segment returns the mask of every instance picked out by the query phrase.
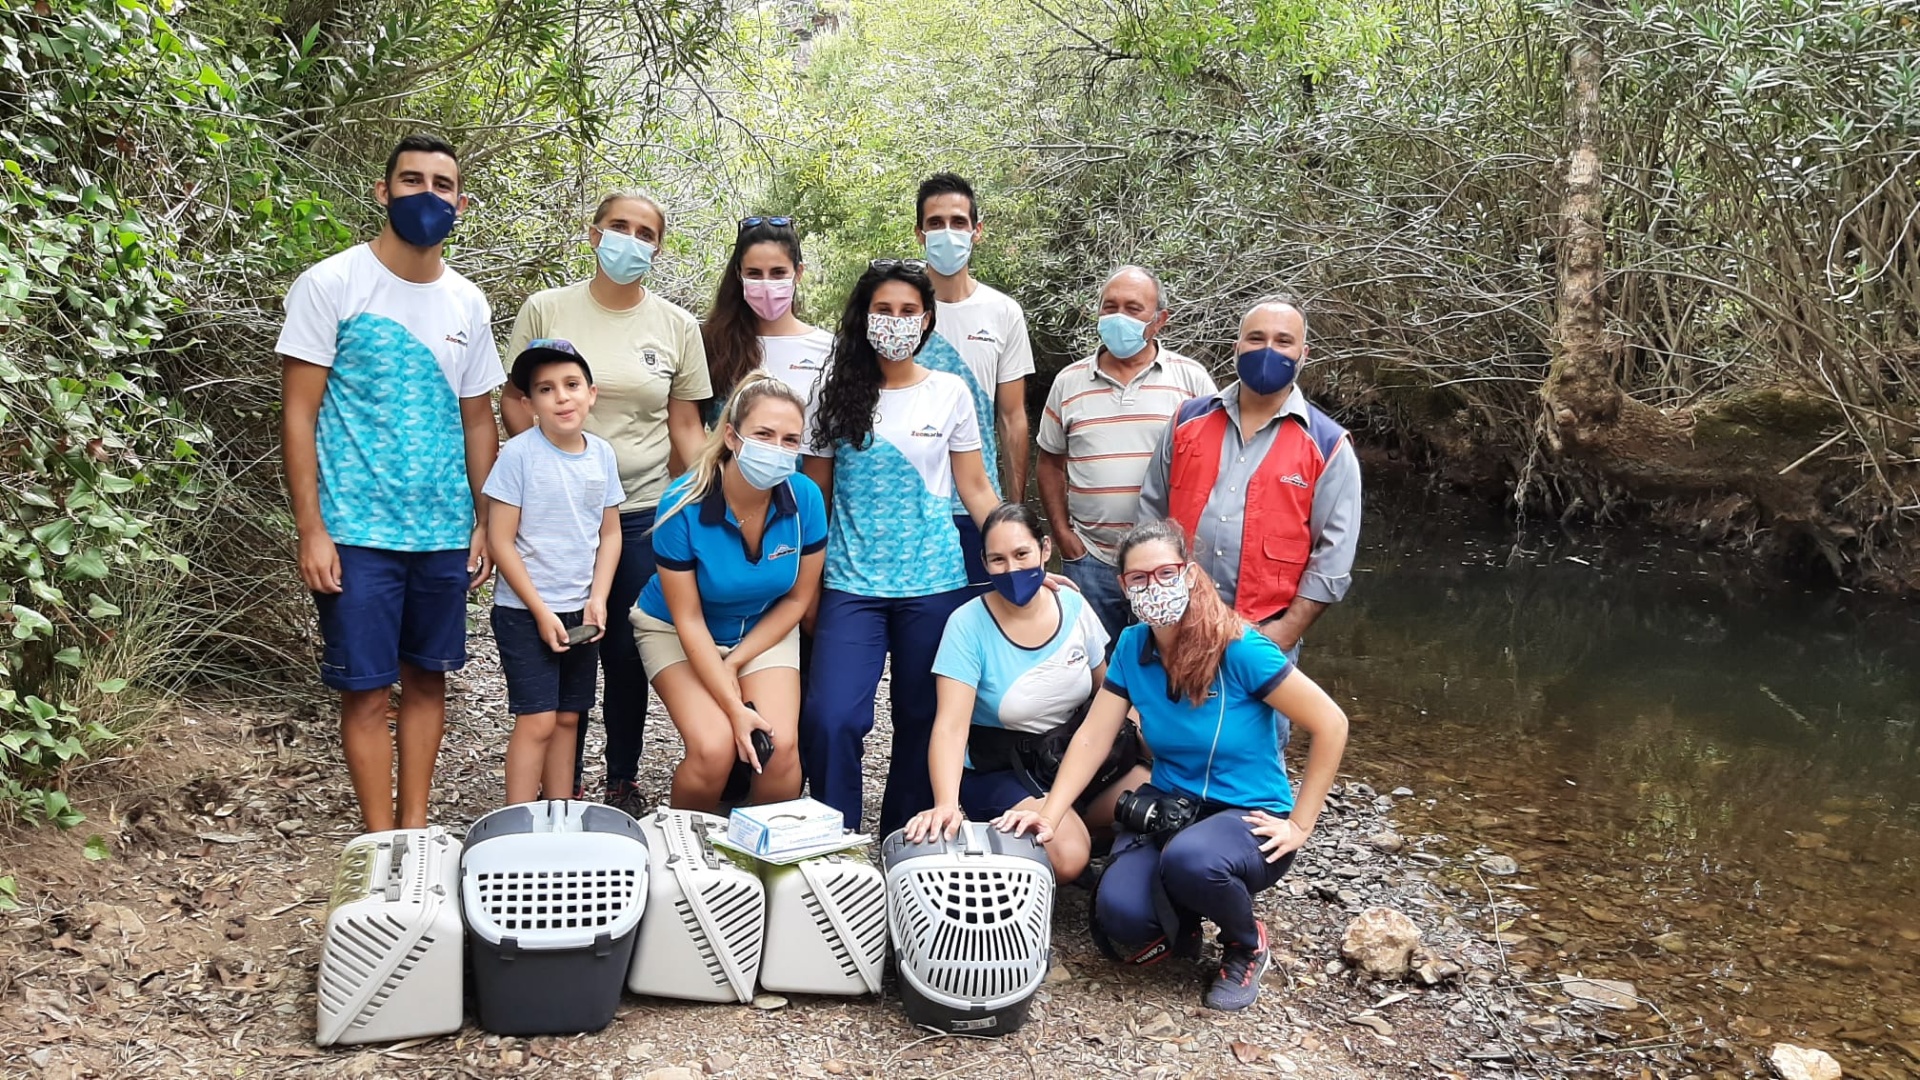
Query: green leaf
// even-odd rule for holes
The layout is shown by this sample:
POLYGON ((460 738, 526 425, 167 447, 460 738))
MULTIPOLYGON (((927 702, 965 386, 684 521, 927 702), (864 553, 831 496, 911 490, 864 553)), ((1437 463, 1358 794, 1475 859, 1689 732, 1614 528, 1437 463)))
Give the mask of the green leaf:
POLYGON ((114 678, 95 682, 95 687, 99 692, 109 695, 117 694, 125 690, 129 682, 123 678, 114 678))
POLYGON ((11 610, 15 624, 12 636, 18 640, 26 640, 51 632, 53 628, 51 621, 37 611, 15 603, 11 610))
POLYGON ((110 845, 104 837, 96 834, 89 837, 83 849, 83 853, 87 859, 95 861, 105 860, 111 857, 112 853, 110 845))
POLYGON ((14 877, 10 875, 0 876, 0 912, 7 912, 19 909, 17 887, 14 877))
POLYGON ((70 551, 74 532, 74 522, 67 518, 61 518, 33 528, 31 535, 51 553, 56 556, 64 556, 70 551))
POLYGON ((68 647, 57 652, 54 657, 55 662, 78 669, 81 665, 82 661, 81 651, 76 647, 68 647))
POLYGON ((88 618, 97 619, 118 616, 122 614, 122 610, 117 606, 96 594, 89 593, 89 606, 86 613, 88 618))
POLYGON ((105 578, 109 572, 107 564, 99 551, 90 549, 67 560, 64 564, 64 573, 69 578, 78 578, 92 580, 99 580, 105 578))

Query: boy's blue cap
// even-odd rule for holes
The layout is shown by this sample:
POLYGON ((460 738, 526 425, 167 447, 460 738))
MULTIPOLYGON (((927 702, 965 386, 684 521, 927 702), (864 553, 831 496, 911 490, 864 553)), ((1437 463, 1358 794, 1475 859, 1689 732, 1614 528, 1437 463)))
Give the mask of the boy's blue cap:
POLYGON ((522 394, 529 394, 533 375, 540 366, 550 363, 577 363, 584 373, 590 386, 593 382, 592 372, 586 360, 568 340, 554 338, 533 339, 515 359, 508 378, 522 394))

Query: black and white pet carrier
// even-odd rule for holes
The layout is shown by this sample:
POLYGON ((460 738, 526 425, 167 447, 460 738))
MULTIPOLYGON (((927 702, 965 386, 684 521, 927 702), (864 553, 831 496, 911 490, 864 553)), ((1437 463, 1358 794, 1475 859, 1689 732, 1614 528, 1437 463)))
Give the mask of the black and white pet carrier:
POLYGON ((717 852, 709 836, 715 829, 724 836, 727 821, 716 816, 661 807, 640 821, 649 846, 648 902, 627 980, 628 989, 638 994, 708 1002, 749 1002, 760 970, 765 930, 765 891, 758 877, 717 852))
POLYGON ((462 898, 470 932, 480 1024, 487 1031, 504 1035, 562 1034, 600 1030, 612 1020, 647 897, 648 851, 639 824, 619 809, 581 801, 554 800, 510 806, 482 817, 469 829, 462 865, 462 898))
POLYGON ((866 856, 837 853, 782 866, 766 864, 761 874, 767 890, 767 934, 759 981, 766 990, 779 992, 854 995, 880 992, 888 947, 885 884, 881 873, 866 856))
POLYGON ((322 1046, 397 1040, 451 1033, 463 1025, 463 937, 458 892, 460 843, 437 827, 369 833, 349 841, 341 855, 331 892, 318 977, 316 1042, 322 1046))
POLYGON ((892 833, 883 844, 888 923, 895 950, 904 1010, 915 1025, 946 1033, 1000 1035, 1015 1031, 1025 1022, 1030 1001, 1049 969, 1054 879, 1045 850, 1028 836, 1014 837, 979 822, 968 822, 950 840, 937 837, 919 844, 908 843, 902 830, 892 833))

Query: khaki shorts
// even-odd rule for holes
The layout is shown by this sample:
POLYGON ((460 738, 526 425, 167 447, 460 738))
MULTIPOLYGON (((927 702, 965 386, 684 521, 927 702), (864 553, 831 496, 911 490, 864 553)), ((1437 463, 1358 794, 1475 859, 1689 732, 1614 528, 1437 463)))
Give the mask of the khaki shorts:
MULTIPOLYGON (((633 626, 640 656, 650 682, 669 667, 688 660, 679 636, 673 624, 653 617, 636 607, 631 610, 630 620, 633 626)), ((796 625, 786 636, 746 664, 741 672, 742 676, 769 669, 787 668, 799 671, 800 665, 799 630, 796 625)), ((716 646, 723 659, 733 650, 731 646, 716 646)))

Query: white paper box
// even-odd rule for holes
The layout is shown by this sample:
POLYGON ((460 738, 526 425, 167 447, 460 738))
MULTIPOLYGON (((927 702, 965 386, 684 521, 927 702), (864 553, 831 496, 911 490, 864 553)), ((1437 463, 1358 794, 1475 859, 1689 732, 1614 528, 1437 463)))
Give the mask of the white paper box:
POLYGON ((757 855, 777 855, 791 850, 816 846, 839 838, 844 830, 842 812, 810 798, 803 798, 784 802, 737 808, 732 811, 728 826, 728 839, 742 849, 757 855))

